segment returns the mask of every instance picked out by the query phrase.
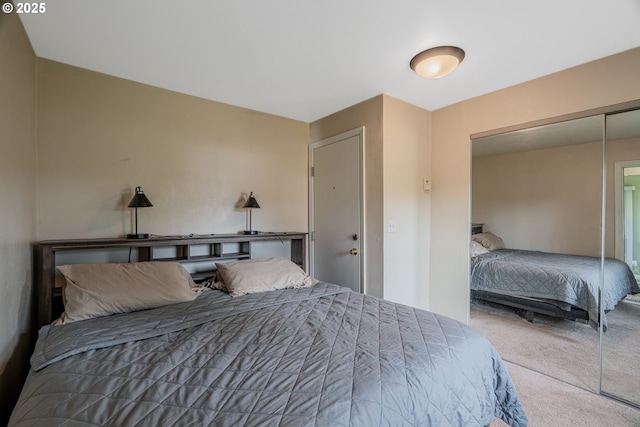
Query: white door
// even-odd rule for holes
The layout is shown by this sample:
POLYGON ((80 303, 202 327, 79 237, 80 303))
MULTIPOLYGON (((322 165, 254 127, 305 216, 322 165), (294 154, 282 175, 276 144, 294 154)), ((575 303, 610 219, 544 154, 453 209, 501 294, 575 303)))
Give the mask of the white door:
POLYGON ((357 292, 363 292, 363 231, 363 170, 362 166, 364 127, 310 145, 309 157, 310 171, 310 273, 316 279, 349 287, 357 292))

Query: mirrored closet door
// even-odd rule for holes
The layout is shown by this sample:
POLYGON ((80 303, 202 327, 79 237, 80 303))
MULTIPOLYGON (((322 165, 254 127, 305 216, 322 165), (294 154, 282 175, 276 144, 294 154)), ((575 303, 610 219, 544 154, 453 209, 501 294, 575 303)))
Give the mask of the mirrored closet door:
MULTIPOLYGON (((606 148, 605 152, 606 178, 605 242, 604 254, 607 259, 613 259, 623 265, 620 269, 629 271, 625 277, 617 277, 616 272, 604 269, 603 297, 621 291, 616 290, 624 284, 625 280, 636 283, 640 277, 640 110, 632 110, 606 116, 606 148)), ((607 327, 602 333, 602 392, 608 395, 640 407, 640 369, 636 368, 640 352, 640 295, 629 295, 612 310, 606 313, 607 327)), ((608 307, 603 307, 603 311, 607 311, 608 307)))
MULTIPOLYGON (((638 283, 640 279, 640 109, 622 108, 609 107, 580 118, 550 120, 548 124, 480 135, 472 139, 472 234, 470 246, 471 325, 486 335, 505 359, 568 383, 640 407, 640 372, 635 363, 640 351, 640 297, 638 283), (563 276, 567 283, 561 284, 556 275, 563 276)), ((631 104, 635 108, 640 106, 639 101, 631 104)))
POLYGON ((470 281, 472 290, 471 325, 486 335, 504 359, 593 392, 599 392, 600 369, 599 298, 602 233, 603 156, 604 116, 598 115, 475 138, 472 142, 472 214, 473 232, 483 232, 472 236, 470 281), (569 283, 558 287, 554 282, 557 277, 570 277, 569 283), (581 289, 581 281, 588 285, 581 289))

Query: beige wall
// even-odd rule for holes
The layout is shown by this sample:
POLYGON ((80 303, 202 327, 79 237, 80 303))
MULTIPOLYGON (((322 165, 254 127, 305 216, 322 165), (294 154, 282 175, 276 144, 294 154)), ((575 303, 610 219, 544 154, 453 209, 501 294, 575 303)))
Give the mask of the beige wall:
POLYGON ((245 212, 235 206, 244 194, 253 191, 262 208, 253 212, 253 228, 262 231, 307 231, 307 158, 308 124, 173 92, 46 60, 40 60, 39 70, 38 127, 38 197, 39 239, 121 236, 132 231, 132 210, 126 207, 136 186, 140 185, 155 206, 139 210, 139 231, 162 235, 186 234, 233 233, 245 229, 245 212))
POLYGON ((469 293, 468 281, 469 267, 468 252, 470 213, 470 135, 476 133, 633 100, 640 99, 640 87, 636 78, 640 73, 640 47, 632 50, 463 102, 433 112, 432 155, 431 236, 430 307, 434 311, 448 315, 462 321, 468 321, 469 293))
POLYGON ((431 113, 386 95, 381 95, 336 113, 310 124, 310 142, 320 141, 361 126, 365 126, 365 185, 366 257, 366 279, 365 290, 369 294, 418 307, 428 308, 429 196, 422 188, 422 179, 430 175, 429 165, 431 113), (386 225, 389 219, 396 220, 397 233, 387 233, 386 225))
POLYGON ((31 272, 31 258, 30 243, 36 238, 36 185, 35 181, 36 167, 36 58, 17 14, 4 14, 0 15, 0 104, 0 322, 0 425, 5 425, 12 407, 18 396, 22 379, 29 367, 28 359, 31 348, 31 332, 30 315, 32 311, 31 272))
POLYGON ((593 256, 599 256, 601 251, 602 180, 602 142, 584 144, 486 157, 474 158, 472 164, 472 222, 485 223, 484 229, 501 236, 508 248, 525 249, 593 256))
POLYGON ((309 142, 317 142, 354 129, 364 126, 365 130, 364 150, 365 154, 364 164, 365 174, 365 214, 366 230, 364 254, 366 258, 365 263, 365 275, 366 279, 365 288, 366 293, 380 297, 384 295, 383 282, 384 237, 382 232, 383 216, 383 150, 382 146, 383 134, 383 96, 381 95, 333 114, 310 124, 309 131, 309 142))
POLYGON ((430 177, 431 113, 422 109, 385 95, 383 99, 383 199, 384 267, 384 298, 397 302, 426 309, 429 305, 428 285, 429 257, 429 213, 430 193, 423 190, 422 179, 430 177), (390 233, 385 229, 388 220, 396 220, 396 233, 390 233))

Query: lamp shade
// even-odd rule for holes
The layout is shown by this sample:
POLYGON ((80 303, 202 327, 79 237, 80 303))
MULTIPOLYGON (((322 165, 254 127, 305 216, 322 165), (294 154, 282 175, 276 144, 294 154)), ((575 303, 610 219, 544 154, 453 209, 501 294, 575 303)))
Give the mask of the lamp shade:
POLYGON ((135 188, 135 193, 128 206, 129 208, 133 208, 152 207, 153 205, 147 197, 142 190, 140 186, 135 188))
POLYGON ((251 192, 244 205, 243 208, 260 208, 260 206, 255 198, 253 194, 253 192, 251 192))
POLYGON ((465 56, 464 50, 454 46, 440 46, 423 51, 416 55, 410 62, 410 67, 421 77, 432 79, 437 79, 445 76, 454 71, 463 60, 465 56))

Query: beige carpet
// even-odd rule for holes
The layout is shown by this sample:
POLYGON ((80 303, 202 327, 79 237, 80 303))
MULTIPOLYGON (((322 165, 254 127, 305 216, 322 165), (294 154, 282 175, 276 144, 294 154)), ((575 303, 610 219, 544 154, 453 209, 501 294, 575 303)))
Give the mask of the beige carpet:
POLYGON ((633 403, 640 405, 640 303, 622 301, 615 310, 607 314, 610 325, 609 330, 603 334, 603 391, 618 396, 624 396, 633 403))
POLYGON ((640 292, 639 294, 631 295, 627 296, 626 299, 626 300, 638 302, 640 303, 640 292))
MULTIPOLYGON (((472 302, 470 325, 484 334, 491 342, 505 360, 594 393, 599 393, 599 333, 587 325, 536 314, 534 323, 530 323, 519 316, 511 309, 496 304, 472 302)), ((638 367, 640 359, 640 303, 622 301, 615 310, 607 314, 609 328, 603 337, 603 390, 614 395, 624 396, 626 400, 640 404, 640 371, 638 367)))
MULTIPOLYGON (((515 384, 529 420, 529 427, 583 427, 640 427, 640 411, 602 396, 586 391, 520 366, 506 362, 507 368, 515 384)), ((490 427, 502 427, 507 426, 503 421, 497 420, 492 423, 490 427)))
POLYGON ((529 323, 511 309, 495 304, 473 302, 471 308, 470 325, 484 334, 494 346, 503 359, 534 370, 593 392, 599 392, 599 334, 588 325, 540 315, 536 315, 534 323, 529 323))

